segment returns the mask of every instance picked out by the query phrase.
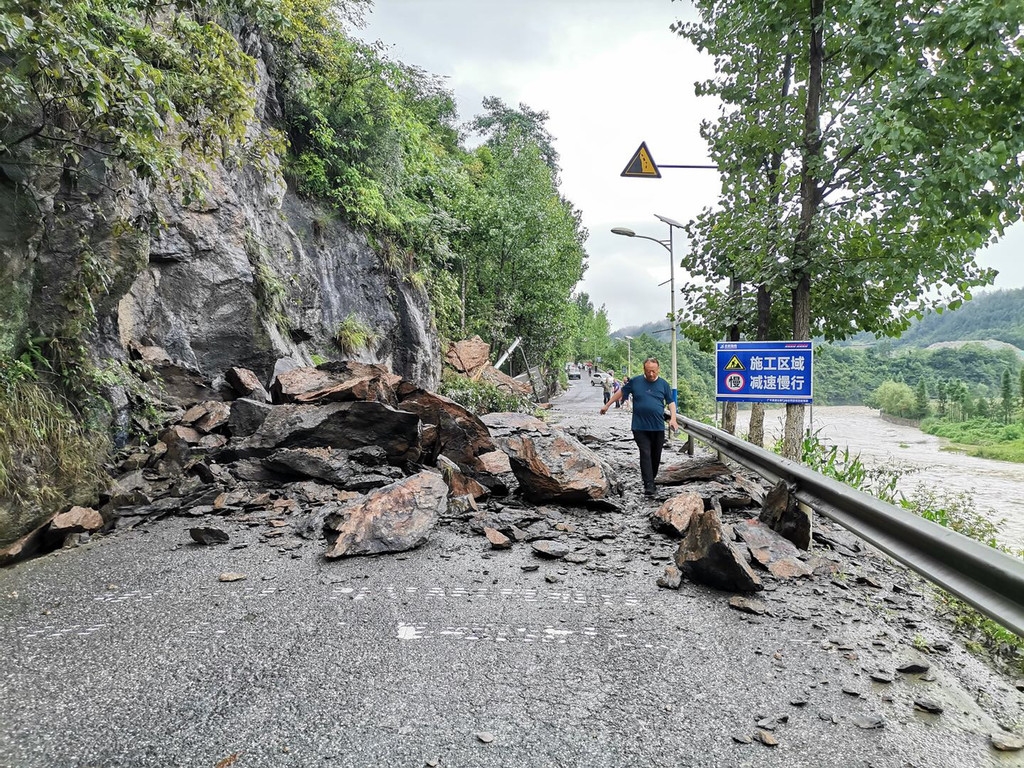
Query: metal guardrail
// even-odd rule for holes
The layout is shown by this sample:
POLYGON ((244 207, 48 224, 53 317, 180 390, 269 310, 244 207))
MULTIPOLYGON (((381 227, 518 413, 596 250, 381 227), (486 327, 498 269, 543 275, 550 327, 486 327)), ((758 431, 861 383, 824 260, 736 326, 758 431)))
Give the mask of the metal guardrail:
POLYGON ((708 425, 683 417, 678 417, 681 430, 773 482, 785 481, 798 500, 837 523, 939 586, 954 594, 1019 636, 1024 637, 1024 562, 963 535, 892 505, 708 425))

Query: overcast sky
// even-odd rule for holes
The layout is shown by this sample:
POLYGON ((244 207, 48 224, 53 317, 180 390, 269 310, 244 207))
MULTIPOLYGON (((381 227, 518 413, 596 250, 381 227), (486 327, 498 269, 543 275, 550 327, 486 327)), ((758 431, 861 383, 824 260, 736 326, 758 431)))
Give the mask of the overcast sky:
MULTIPOLYGON (((662 179, 621 178, 620 174, 643 140, 658 165, 708 163, 698 124, 715 115, 711 99, 695 97, 693 83, 712 74, 710 62, 668 29, 673 20, 694 18, 689 3, 667 0, 378 0, 359 36, 387 44, 391 57, 444 77, 458 104, 461 121, 480 113, 483 97, 496 96, 512 107, 522 103, 551 115, 547 125, 560 155, 562 192, 581 212, 588 231, 588 267, 581 287, 598 307, 605 305, 613 329, 660 320, 669 310, 669 270, 668 252, 656 243, 613 235, 610 228, 623 225, 652 238, 667 239, 670 227, 655 218, 656 213, 684 223, 716 201, 718 180, 714 170, 662 169, 662 179)), ((995 288, 1024 287, 1024 227, 1016 225, 1003 241, 978 257, 981 264, 999 269, 995 288)), ((675 230, 677 254, 685 247, 680 230, 675 230)), ((677 285, 687 278, 677 266, 675 276, 677 285)))

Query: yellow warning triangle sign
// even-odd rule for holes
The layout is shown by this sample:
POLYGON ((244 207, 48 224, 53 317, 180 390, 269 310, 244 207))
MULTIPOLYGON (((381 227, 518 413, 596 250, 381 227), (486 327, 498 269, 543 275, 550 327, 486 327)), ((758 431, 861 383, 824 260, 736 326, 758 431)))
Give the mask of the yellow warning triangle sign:
POLYGON ((642 142, 640 146, 620 175, 624 177, 639 177, 660 178, 661 174, 645 142, 642 142))
POLYGON ((729 361, 724 368, 724 370, 729 371, 740 371, 745 370, 745 367, 735 354, 729 361))

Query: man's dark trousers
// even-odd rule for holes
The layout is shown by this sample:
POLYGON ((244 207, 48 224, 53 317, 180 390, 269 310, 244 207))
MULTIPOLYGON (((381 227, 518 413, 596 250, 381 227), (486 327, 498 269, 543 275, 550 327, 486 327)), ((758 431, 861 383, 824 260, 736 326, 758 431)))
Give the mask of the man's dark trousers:
POLYGON ((664 430, 650 431, 633 430, 634 439, 638 446, 640 457, 640 469, 645 493, 653 494, 655 489, 654 480, 657 474, 660 464, 665 435, 664 430))

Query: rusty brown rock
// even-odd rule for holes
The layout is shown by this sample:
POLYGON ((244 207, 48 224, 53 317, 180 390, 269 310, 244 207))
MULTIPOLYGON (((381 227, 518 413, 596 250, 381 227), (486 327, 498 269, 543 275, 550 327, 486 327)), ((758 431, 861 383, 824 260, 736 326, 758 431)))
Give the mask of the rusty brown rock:
POLYGON ((461 373, 472 375, 478 372, 489 363, 490 353, 490 346, 477 335, 469 339, 452 343, 445 355, 445 362, 455 370, 461 373))
POLYGON ((74 506, 68 510, 55 516, 50 524, 50 530, 56 533, 65 534, 70 533, 93 532, 103 527, 104 523, 103 518, 97 510, 88 507, 74 506))
POLYGON ((511 473, 512 470, 508 455, 504 451, 496 450, 476 456, 474 469, 479 472, 491 475, 498 475, 511 473))
POLYGON ((276 378, 271 388, 271 398, 274 403, 297 403, 371 401, 383 402, 393 406, 397 403, 396 388, 401 379, 383 366, 358 363, 351 361, 340 361, 324 364, 315 368, 298 368, 280 373, 276 378))
POLYGON ((409 550, 419 546, 426 542, 438 518, 447 508, 448 488, 440 474, 425 471, 373 492, 363 500, 350 504, 327 517, 326 528, 339 534, 326 554, 328 559, 357 555, 368 555, 409 550))
POLYGON ((484 534, 494 549, 509 549, 512 545, 512 540, 494 528, 484 527, 484 534))
POLYGON ((693 515, 704 511, 704 500, 700 495, 692 493, 683 493, 669 499, 651 515, 651 522, 654 527, 677 537, 685 536, 693 515))
POLYGON ((439 456, 437 465, 450 489, 450 496, 455 497, 468 495, 475 499, 479 499, 489 495, 490 491, 480 483, 463 473, 456 463, 444 456, 439 456))
POLYGON ((254 372, 246 368, 232 367, 227 370, 224 375, 225 379, 239 398, 249 398, 261 402, 269 402, 270 398, 269 394, 254 372))
POLYGON ((53 518, 47 518, 45 522, 27 534, 0 549, 0 566, 4 566, 30 557, 39 551, 46 539, 50 523, 53 518))
POLYGON ((612 473, 599 456, 574 438, 553 426, 541 431, 527 431, 498 439, 499 446, 509 455, 512 470, 518 481, 523 496, 533 501, 551 501, 578 503, 605 499, 618 491, 618 484, 611 481, 612 473))
POLYGON ((533 394, 533 387, 528 383, 522 382, 517 380, 488 364, 481 371, 479 375, 479 379, 492 384, 500 390, 510 394, 516 394, 526 396, 533 394))

